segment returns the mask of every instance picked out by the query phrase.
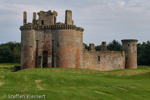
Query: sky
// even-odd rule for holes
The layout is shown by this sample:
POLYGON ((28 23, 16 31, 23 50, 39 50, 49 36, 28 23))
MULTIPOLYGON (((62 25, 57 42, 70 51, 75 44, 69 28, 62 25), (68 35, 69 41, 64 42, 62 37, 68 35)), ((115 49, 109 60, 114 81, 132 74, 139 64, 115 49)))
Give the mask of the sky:
POLYGON ((93 43, 96 45, 100 45, 102 41, 106 41, 108 43, 115 39, 121 42, 122 39, 138 39, 138 42, 141 43, 150 40, 150 0, 0 0, 0 43, 5 43, 11 41, 21 42, 21 32, 19 29, 23 24, 23 12, 26 11, 28 19, 27 20, 28 22, 32 22, 33 11, 34 12, 38 12, 42 10, 45 11, 51 10, 54 11, 54 10, 58 12, 57 22, 64 22, 65 20, 65 10, 72 10, 73 16, 74 24, 79 27, 83 27, 85 29, 83 35, 83 40, 85 44, 93 43))

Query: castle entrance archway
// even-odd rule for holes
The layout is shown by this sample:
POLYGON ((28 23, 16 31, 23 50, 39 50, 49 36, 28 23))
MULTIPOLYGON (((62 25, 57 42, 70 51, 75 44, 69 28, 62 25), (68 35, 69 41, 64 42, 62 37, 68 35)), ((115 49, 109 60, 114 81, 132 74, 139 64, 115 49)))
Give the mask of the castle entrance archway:
POLYGON ((43 68, 48 67, 48 52, 47 51, 43 51, 43 65, 42 63, 43 68))

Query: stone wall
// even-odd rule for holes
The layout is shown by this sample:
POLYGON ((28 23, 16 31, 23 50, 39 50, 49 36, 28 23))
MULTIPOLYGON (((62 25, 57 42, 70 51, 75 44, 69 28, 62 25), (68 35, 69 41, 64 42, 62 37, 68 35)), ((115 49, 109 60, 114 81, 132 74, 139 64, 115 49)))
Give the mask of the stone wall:
POLYGON ((56 23, 57 12, 53 11, 54 12, 49 11, 47 12, 41 11, 38 13, 39 17, 38 24, 43 25, 52 25, 56 23))
POLYGON ((125 69, 125 54, 124 52, 110 51, 90 51, 84 50, 83 55, 83 67, 81 68, 87 69, 102 70, 100 71, 109 70, 124 69, 125 69))
POLYGON ((36 42, 38 42, 37 45, 37 49, 38 55, 37 53, 38 56, 36 57, 38 57, 36 62, 38 63, 36 67, 43 67, 43 52, 46 51, 48 52, 48 66, 46 67, 52 67, 52 35, 51 30, 44 30, 46 31, 42 30, 37 30, 36 33, 36 42))

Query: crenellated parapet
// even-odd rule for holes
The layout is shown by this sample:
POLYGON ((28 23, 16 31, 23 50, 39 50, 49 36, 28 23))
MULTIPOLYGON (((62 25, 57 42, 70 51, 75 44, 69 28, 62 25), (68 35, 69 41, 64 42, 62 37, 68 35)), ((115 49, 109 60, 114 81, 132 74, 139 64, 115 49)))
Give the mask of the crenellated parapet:
MULTIPOLYGON (((109 54, 122 53, 123 56, 125 53, 125 51, 93 51, 96 53, 102 53, 106 54, 104 53, 108 54, 109 52, 109 54)), ((89 52, 93 53, 94 52, 88 51, 89 52)))
POLYGON ((83 28, 75 26, 74 23, 74 21, 72 19, 72 11, 70 10, 66 10, 65 23, 58 22, 56 21, 58 13, 55 11, 51 12, 53 11, 50 10, 46 12, 45 11, 41 11, 37 13, 39 17, 38 18, 39 19, 36 19, 37 17, 36 12, 33 12, 33 18, 32 23, 27 23, 27 13, 25 12, 22 14, 24 15, 23 18, 23 26, 20 27, 20 30, 48 30, 63 29, 69 29, 83 32, 84 30, 83 28))
POLYGON ((74 25, 61 24, 49 25, 38 25, 28 24, 23 26, 22 27, 21 25, 20 30, 33 30, 31 29, 38 30, 46 30, 50 29, 48 30, 62 29, 69 29, 79 31, 84 31, 84 29, 80 27, 77 27, 74 25))
POLYGON ((124 39, 120 41, 124 42, 138 42, 138 40, 134 39, 124 39))
POLYGON ((51 16, 52 15, 57 16, 59 14, 55 11, 51 12, 53 11, 50 10, 46 12, 41 10, 42 11, 38 12, 38 15, 41 16, 41 15, 44 16, 51 16))

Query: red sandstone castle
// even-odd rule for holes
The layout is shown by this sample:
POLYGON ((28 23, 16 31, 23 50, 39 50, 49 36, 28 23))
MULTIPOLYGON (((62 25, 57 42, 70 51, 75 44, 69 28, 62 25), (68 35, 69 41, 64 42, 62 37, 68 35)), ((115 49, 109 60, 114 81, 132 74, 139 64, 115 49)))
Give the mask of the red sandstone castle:
POLYGON ((58 67, 79 68, 87 69, 102 70, 112 70, 130 68, 137 68, 137 40, 122 40, 122 43, 124 51, 118 52, 120 51, 107 51, 106 44, 106 42, 103 42, 101 51, 95 51, 95 49, 94 44, 90 44, 90 49, 89 51, 85 49, 85 45, 83 43, 83 33, 84 29, 75 25, 72 19, 72 11, 70 10, 66 10, 65 15, 65 23, 57 23, 57 12, 53 11, 54 12, 50 11, 47 12, 41 11, 37 13, 39 17, 37 20, 35 11, 33 14, 33 22, 31 23, 27 23, 27 14, 28 13, 24 12, 23 21, 23 26, 20 27, 21 33, 21 69, 30 68, 37 68, 54 67, 54 68, 58 67))

